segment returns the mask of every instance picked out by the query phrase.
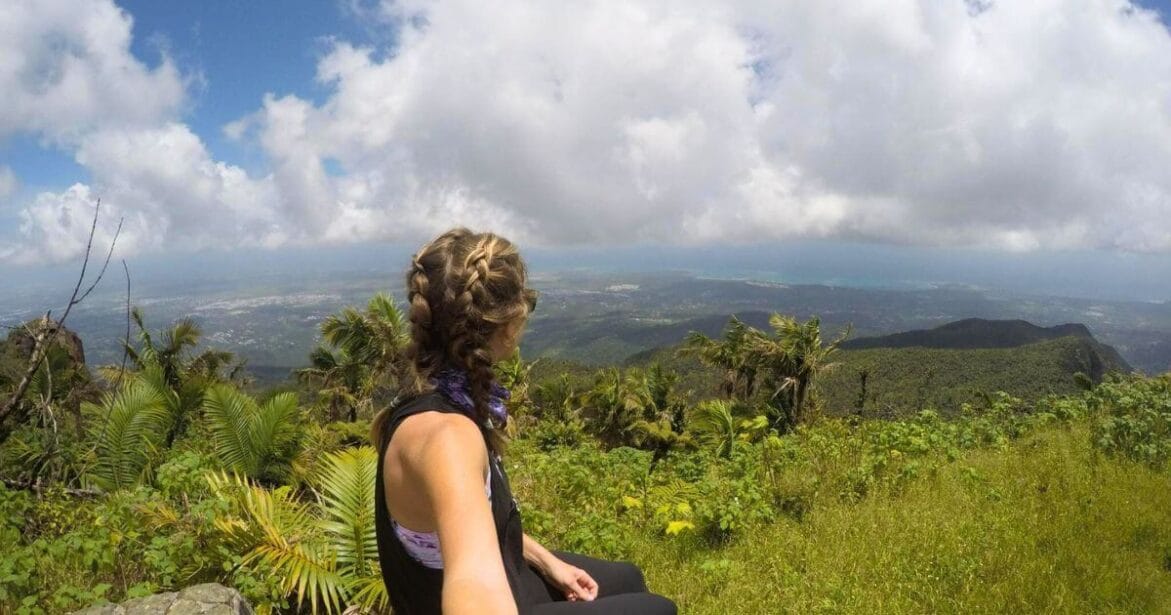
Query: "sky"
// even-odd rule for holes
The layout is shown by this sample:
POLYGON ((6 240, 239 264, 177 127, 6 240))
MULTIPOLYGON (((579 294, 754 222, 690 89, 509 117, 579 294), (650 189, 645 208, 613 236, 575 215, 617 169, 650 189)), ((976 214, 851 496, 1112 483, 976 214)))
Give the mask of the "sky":
POLYGON ((932 269, 932 278, 1016 276, 1017 283, 1056 262, 1093 274, 1065 286, 1098 285, 1097 293, 1171 300, 1171 282, 1163 282, 1171 257, 1171 0, 1135 4, 1122 0, 859 0, 851 2, 636 0, 560 3, 454 0, 159 3, 152 1, 5 0, 0 12, 0 271, 76 262, 85 245, 96 200, 102 199, 96 240, 108 243, 121 220, 116 254, 126 258, 176 258, 194 254, 251 254, 255 250, 334 250, 381 243, 416 245, 455 224, 497 232, 537 250, 580 249, 599 256, 613 249, 754 251, 753 246, 813 246, 841 262, 838 277, 858 278, 878 252, 909 269, 932 269))

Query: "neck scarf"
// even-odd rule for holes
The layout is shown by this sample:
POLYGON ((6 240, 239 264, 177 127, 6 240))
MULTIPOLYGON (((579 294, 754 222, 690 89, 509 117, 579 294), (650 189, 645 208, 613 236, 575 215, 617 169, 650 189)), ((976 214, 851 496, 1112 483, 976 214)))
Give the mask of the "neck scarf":
MULTIPOLYGON (((454 403, 470 413, 474 413, 474 404, 471 395, 467 371, 459 367, 448 366, 438 371, 431 379, 438 390, 454 403)), ((508 414, 504 402, 510 398, 510 391, 494 380, 491 384, 488 404, 490 417, 486 422, 485 427, 491 428, 504 426, 507 422, 508 414)))

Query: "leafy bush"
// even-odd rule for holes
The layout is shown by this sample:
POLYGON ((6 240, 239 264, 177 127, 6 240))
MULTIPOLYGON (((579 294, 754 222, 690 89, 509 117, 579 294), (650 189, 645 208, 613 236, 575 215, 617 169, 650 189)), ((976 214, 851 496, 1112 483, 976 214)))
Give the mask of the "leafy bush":
POLYGON ((1165 467, 1171 455, 1171 374, 1165 374, 1157 378, 1137 378, 1105 382, 1096 387, 1089 396, 1089 405, 1095 418, 1092 436, 1094 447, 1108 455, 1121 456, 1159 469, 1165 467))

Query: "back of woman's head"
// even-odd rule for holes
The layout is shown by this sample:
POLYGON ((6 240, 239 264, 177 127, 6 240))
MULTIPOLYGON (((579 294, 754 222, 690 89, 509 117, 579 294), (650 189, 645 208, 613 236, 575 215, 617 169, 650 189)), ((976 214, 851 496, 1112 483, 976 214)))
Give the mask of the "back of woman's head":
MULTIPOLYGON (((423 245, 413 256, 406 278, 411 340, 407 348, 399 386, 400 397, 407 397, 435 390, 429 378, 445 366, 466 369, 476 419, 482 425, 487 423, 489 394, 494 377, 491 343, 496 333, 528 313, 536 295, 526 287, 527 270, 515 244, 491 232, 476 233, 464 227, 455 227, 423 245)), ((376 445, 381 442, 389 412, 385 410, 375 417, 371 435, 376 445)))

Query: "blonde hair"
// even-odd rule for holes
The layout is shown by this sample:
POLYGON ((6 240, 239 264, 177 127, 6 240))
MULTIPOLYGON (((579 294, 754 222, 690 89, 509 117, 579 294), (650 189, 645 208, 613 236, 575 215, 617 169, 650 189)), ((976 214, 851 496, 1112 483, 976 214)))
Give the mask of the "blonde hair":
MULTIPOLYGON (((403 399, 433 391, 429 378, 445 366, 461 367, 467 371, 475 418, 487 432, 489 448, 499 451, 504 440, 498 429, 487 429, 489 414, 488 404, 490 388, 495 377, 490 343, 495 333, 516 319, 527 315, 535 304, 537 291, 526 288, 527 268, 515 244, 491 232, 476 233, 461 226, 446 231, 421 247, 413 256, 406 278, 411 340, 405 352, 406 365, 399 383, 399 398, 403 399)), ((376 415, 371 426, 371 437, 376 447, 382 445, 391 408, 385 408, 376 415)))

